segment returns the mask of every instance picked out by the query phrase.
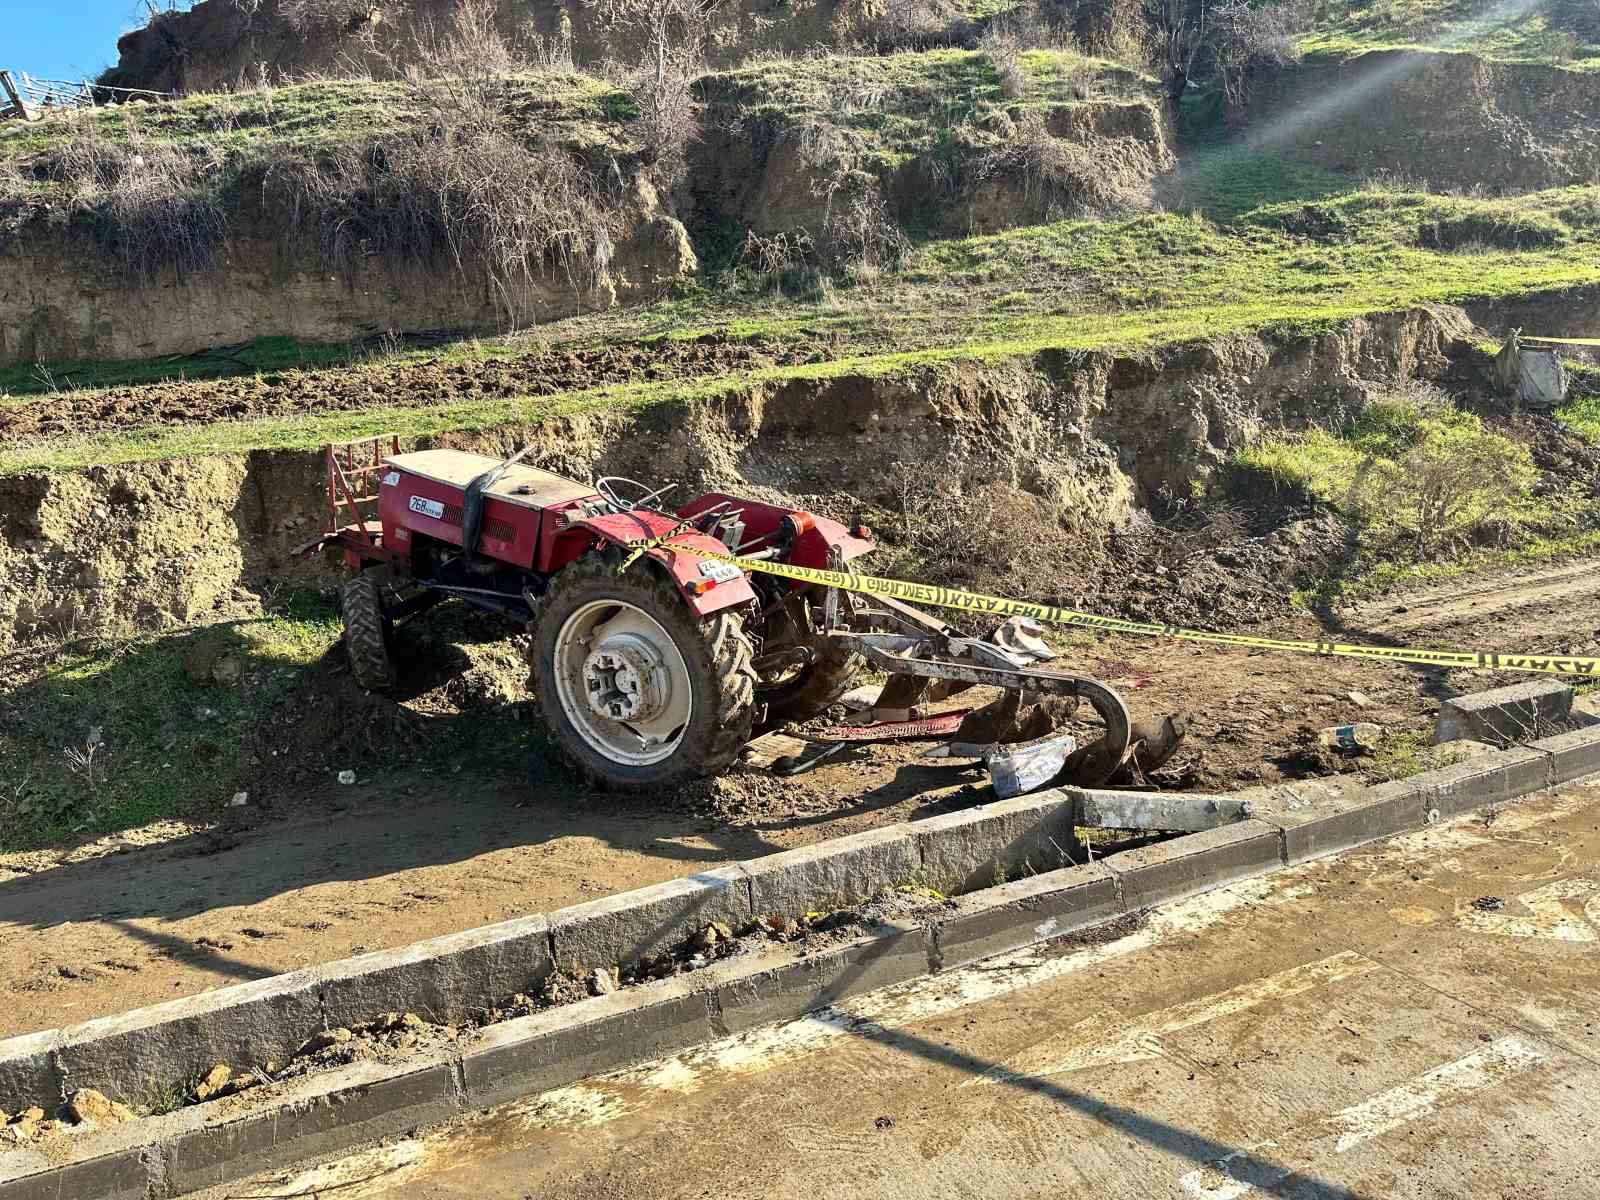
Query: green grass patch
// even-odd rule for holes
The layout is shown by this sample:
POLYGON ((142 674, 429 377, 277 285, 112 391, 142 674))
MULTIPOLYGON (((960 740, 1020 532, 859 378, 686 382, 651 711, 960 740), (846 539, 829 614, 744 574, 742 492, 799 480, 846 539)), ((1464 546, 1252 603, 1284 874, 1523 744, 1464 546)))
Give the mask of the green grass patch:
MULTIPOLYGON (((426 117, 432 101, 426 91, 406 82, 326 81, 227 93, 208 93, 167 101, 62 113, 33 122, 8 122, 0 126, 0 163, 21 163, 87 135, 123 144, 164 143, 210 155, 232 156, 273 147, 298 147, 310 150, 329 144, 358 141, 401 130, 426 117)), ((632 113, 629 100, 613 86, 580 74, 511 75, 495 82, 495 96, 506 111, 527 125, 543 127, 571 144, 609 144, 615 140, 618 122, 632 113)))
POLYGON ((58 842, 72 834, 100 834, 172 817, 220 814, 240 782, 246 743, 263 713, 340 634, 337 606, 330 598, 309 593, 292 596, 278 610, 253 619, 228 621, 176 634, 155 634, 122 642, 65 649, 47 666, 6 683, 0 702, 0 850, 17 850, 58 842), (195 682, 187 667, 202 642, 238 670, 233 683, 195 682))
POLYGON ((717 120, 737 119, 754 128, 765 124, 772 130, 804 128, 812 140, 827 139, 832 150, 866 165, 897 166, 911 157, 926 152, 956 131, 973 128, 997 112, 1078 104, 1087 99, 1144 90, 1138 79, 1123 68, 1067 50, 1034 50, 1020 55, 1028 86, 1023 97, 1006 97, 993 61, 983 52, 946 49, 881 56, 832 55, 820 58, 774 61, 705 77, 698 86, 717 120))
POLYGON ((1307 12, 1309 31, 1300 41, 1306 53, 1345 55, 1395 49, 1468 52, 1499 61, 1554 65, 1574 71, 1600 71, 1600 23, 1580 0, 1547 0, 1539 4, 1510 5, 1494 0, 1368 0, 1354 4, 1317 0, 1307 12))
POLYGON ((1600 445, 1600 394, 1574 394, 1554 411, 1554 417, 1590 443, 1600 445))
POLYGON ((1525 447, 1485 427, 1477 416, 1445 407, 1442 396, 1420 393, 1373 401, 1347 429, 1271 435, 1240 451, 1233 459, 1229 486, 1236 492, 1279 490, 1330 505, 1361 527, 1358 555, 1333 574, 1295 594, 1298 604, 1330 606, 1397 588, 1441 582, 1466 572, 1594 552, 1600 545, 1600 506, 1579 487, 1560 492, 1540 477, 1525 447))
POLYGON ((1055 349, 1129 350, 1248 331, 1316 332, 1349 318, 1436 302, 1449 303, 1600 283, 1600 246, 1582 239, 1552 250, 1448 252, 1390 243, 1316 243, 1260 226, 1218 227, 1203 219, 1160 212, 1112 222, 1072 221, 924 244, 902 272, 862 286, 841 285, 825 297, 794 300, 732 296, 702 285, 665 304, 563 323, 569 337, 725 336, 826 339, 845 351, 829 361, 681 381, 635 382, 545 397, 463 401, 423 408, 394 408, 137 429, 104 435, 0 446, 0 472, 67 468, 132 460, 268 448, 312 448, 322 442, 391 431, 412 437, 538 420, 598 407, 619 408, 708 398, 757 382, 906 372, 964 359, 995 361, 1055 349))

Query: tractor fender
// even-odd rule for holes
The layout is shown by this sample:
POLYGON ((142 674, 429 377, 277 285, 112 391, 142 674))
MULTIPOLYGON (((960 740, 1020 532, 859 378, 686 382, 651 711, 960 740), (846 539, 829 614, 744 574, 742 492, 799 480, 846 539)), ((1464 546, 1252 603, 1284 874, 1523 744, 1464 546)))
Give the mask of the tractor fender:
MULTIPOLYGON (((696 555, 695 547, 726 556, 728 548, 719 540, 691 530, 673 537, 670 543, 646 551, 646 556, 659 563, 689 607, 701 617, 753 602, 758 598, 745 573, 696 555)), ((574 522, 573 526, 588 529, 606 542, 631 553, 629 542, 640 536, 638 524, 630 518, 608 516, 574 522)), ((662 519, 662 527, 652 536, 665 536, 673 527, 673 523, 662 519)))

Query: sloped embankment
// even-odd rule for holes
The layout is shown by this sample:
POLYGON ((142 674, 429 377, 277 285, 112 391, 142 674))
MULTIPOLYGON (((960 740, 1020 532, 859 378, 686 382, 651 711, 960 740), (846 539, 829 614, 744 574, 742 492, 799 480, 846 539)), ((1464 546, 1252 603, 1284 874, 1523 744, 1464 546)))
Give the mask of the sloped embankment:
MULTIPOLYGON (((1239 335, 1138 353, 1043 353, 999 362, 953 362, 888 374, 788 380, 738 387, 715 397, 625 411, 596 410, 478 433, 441 435, 434 442, 500 452, 531 441, 543 466, 580 477, 598 472, 681 483, 683 492, 715 486, 778 490, 825 507, 865 500, 893 509, 906 479, 935 476, 971 488, 997 480, 1040 497, 1067 527, 1087 531, 1117 525, 1159 496, 1187 496, 1263 428, 1338 424, 1361 407, 1374 386, 1410 378, 1444 378, 1468 368, 1471 326, 1459 309, 1417 310, 1353 320, 1325 333, 1239 335)), ((255 589, 321 569, 293 561, 288 551, 320 526, 324 514, 319 456, 313 452, 257 451, 250 454, 0 477, 0 646, 26 636, 105 632, 199 619, 238 587, 255 589)))
POLYGON ((1359 176, 1387 173, 1446 189, 1480 187, 1512 193, 1600 180, 1600 131, 1593 116, 1600 111, 1600 75, 1536 64, 1496 62, 1465 53, 1384 49, 1353 56, 1314 54, 1260 87, 1251 100, 1247 130, 1252 140, 1321 168, 1359 176))

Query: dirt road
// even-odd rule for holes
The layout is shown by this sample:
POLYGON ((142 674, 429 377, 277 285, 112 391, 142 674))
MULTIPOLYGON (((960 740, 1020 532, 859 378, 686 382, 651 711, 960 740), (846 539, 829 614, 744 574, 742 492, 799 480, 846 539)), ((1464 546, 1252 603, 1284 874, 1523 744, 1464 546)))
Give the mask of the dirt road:
POLYGON ((1592 1195, 1600 1158, 1600 997, 1592 986, 1600 929, 1600 788, 1576 788, 1511 807, 1489 822, 1482 815, 1152 911, 1141 925, 1101 943, 1056 943, 867 995, 786 1025, 758 1029, 663 1060, 514 1103, 305 1172, 257 1178, 227 1190, 232 1197, 340 1196, 342 1200, 578 1200, 698 1197, 1036 1197, 1347 1200, 1557 1200, 1592 1195))
MULTIPOLYGON (((720 863, 978 803, 991 796, 976 772, 918 763, 915 746, 872 747, 792 781, 744 771, 701 793, 668 801, 624 800, 506 782, 506 776, 451 775, 448 788, 401 775, 306 797, 296 817, 226 836, 179 827, 141 831, 82 849, 0 857, 0 1037, 52 1027, 336 958, 629 889, 720 863)), ((1512 677, 1250 653, 1170 642, 1108 641, 1070 646, 1065 657, 1076 669, 1113 680, 1140 714, 1189 709, 1197 715, 1180 765, 1191 786, 1216 790, 1291 777, 1310 768, 1297 751, 1301 736, 1358 718, 1402 730, 1430 730, 1440 696, 1496 685, 1512 677)), ((1461 581, 1352 611, 1338 633, 1341 637, 1594 651, 1600 608, 1591 563, 1461 581)), ((1306 617, 1289 633, 1314 637, 1320 627, 1306 617)))

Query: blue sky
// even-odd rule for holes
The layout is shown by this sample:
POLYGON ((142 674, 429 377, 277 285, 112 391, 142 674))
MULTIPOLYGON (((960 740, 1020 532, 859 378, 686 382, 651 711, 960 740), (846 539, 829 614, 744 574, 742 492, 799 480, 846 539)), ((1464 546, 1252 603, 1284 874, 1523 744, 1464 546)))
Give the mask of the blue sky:
POLYGON ((116 42, 121 33, 143 23, 148 10, 136 0, 4 0, 5 20, 0 25, 0 67, 22 71, 39 78, 74 80, 95 75, 116 61, 116 42))

